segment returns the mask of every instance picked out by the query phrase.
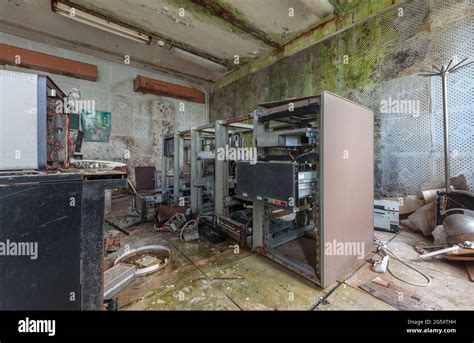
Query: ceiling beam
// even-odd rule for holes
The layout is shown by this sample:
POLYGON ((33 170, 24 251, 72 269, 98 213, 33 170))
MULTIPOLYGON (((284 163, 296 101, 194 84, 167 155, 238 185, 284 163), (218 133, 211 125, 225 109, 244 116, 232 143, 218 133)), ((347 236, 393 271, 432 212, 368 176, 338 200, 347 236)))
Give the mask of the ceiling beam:
POLYGON ((191 2, 201 7, 205 11, 214 16, 224 20, 229 23, 258 40, 262 41, 267 45, 274 48, 278 48, 280 44, 268 37, 266 33, 247 21, 241 19, 235 15, 234 11, 238 10, 233 8, 233 12, 229 7, 215 1, 203 0, 188 0, 191 2))

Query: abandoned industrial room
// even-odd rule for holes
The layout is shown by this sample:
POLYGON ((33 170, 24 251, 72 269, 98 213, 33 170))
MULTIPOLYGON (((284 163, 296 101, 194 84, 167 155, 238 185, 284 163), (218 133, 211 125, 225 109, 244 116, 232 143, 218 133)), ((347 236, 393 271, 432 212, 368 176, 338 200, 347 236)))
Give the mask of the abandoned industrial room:
POLYGON ((358 0, 1 0, 0 9, 0 311, 30 310, 125 311, 203 310, 207 311, 276 310, 321 311, 474 310, 474 3, 469 0, 358 0))

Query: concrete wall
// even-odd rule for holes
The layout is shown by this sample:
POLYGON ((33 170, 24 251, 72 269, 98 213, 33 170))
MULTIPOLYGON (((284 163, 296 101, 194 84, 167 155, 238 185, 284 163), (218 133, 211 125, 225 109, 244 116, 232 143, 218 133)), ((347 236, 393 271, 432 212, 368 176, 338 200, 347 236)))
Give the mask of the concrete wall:
MULTIPOLYGON (((109 160, 128 163, 133 180, 135 166, 154 166, 161 169, 161 141, 164 134, 171 133, 177 130, 183 130, 205 123, 206 105, 181 100, 137 93, 133 92, 133 81, 138 74, 152 78, 184 85, 189 85, 184 81, 172 77, 172 76, 149 72, 126 65, 121 65, 74 52, 6 34, 0 32, 0 43, 7 44, 92 64, 98 65, 98 82, 87 81, 54 74, 48 74, 55 83, 67 94, 71 88, 80 88, 82 99, 89 100, 95 100, 95 109, 111 112, 112 127, 110 141, 106 143, 84 142, 82 150, 84 159, 94 159, 109 160), (130 159, 125 158, 125 151, 130 151, 130 159), (184 104, 184 111, 180 111, 180 104, 184 104)), ((36 71, 10 66, 1 65, 0 68, 25 72, 44 73, 36 71)))
MULTIPOLYGON (((473 57, 473 7, 470 1, 421 0, 406 2, 351 28, 226 86, 212 92, 210 98, 211 119, 225 118, 250 112, 260 103, 293 97, 307 96, 329 90, 375 110, 375 167, 376 193, 381 196, 418 193, 420 183, 432 180, 443 180, 442 137, 439 78, 431 79, 418 76, 419 72, 432 70, 431 66, 446 63, 452 58, 473 57), (420 111, 383 110, 381 104, 391 101, 411 101, 420 111)), ((472 68, 450 77, 450 105, 452 124, 450 132, 453 155, 451 161, 453 176, 463 172, 472 188, 472 175, 474 171, 474 122, 473 90, 474 82, 472 68)))

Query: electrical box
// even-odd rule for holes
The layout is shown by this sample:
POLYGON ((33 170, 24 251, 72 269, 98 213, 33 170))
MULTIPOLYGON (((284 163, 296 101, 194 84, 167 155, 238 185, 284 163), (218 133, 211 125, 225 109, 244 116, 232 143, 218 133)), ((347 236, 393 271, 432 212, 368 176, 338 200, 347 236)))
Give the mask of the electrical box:
POLYGON ((46 169, 46 155, 46 76, 2 70, 0 72, 0 170, 46 169))
POLYGON ((399 232, 399 204, 397 201, 393 200, 376 199, 374 202, 374 228, 379 230, 393 232, 399 232))
POLYGON ((80 151, 80 146, 82 142, 82 132, 80 128, 80 115, 76 113, 70 113, 65 95, 48 76, 0 70, 0 170, 6 171, 55 169, 68 167, 70 156, 75 152, 80 151), (70 123, 74 124, 74 129, 70 131, 70 123))

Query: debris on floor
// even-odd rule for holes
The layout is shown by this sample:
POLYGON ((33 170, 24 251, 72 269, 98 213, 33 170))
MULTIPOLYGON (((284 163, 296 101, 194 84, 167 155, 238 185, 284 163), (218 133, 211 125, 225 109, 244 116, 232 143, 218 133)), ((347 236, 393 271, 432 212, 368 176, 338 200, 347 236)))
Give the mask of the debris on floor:
POLYGON ((132 226, 133 226, 142 222, 142 219, 140 215, 127 214, 127 215, 115 217, 110 217, 106 219, 106 222, 111 225, 116 229, 125 230, 132 226))
POLYGON ((121 233, 115 230, 111 232, 109 231, 105 231, 104 236, 105 234, 105 250, 107 253, 111 253, 117 251, 121 244, 121 233))
POLYGON ((178 204, 174 205, 170 205, 160 206, 155 209, 156 217, 157 222, 159 227, 172 218, 178 213, 180 213, 186 215, 189 211, 189 207, 185 206, 181 206, 178 204))
POLYGON ((371 280, 371 281, 377 284, 381 285, 385 287, 389 287, 391 283, 390 282, 385 280, 380 277, 377 277, 371 280))
POLYGON ((378 273, 385 273, 385 272, 387 269, 389 261, 389 257, 390 256, 386 255, 382 257, 378 256, 374 256, 372 259, 373 266, 373 270, 378 273))
MULTIPOLYGON (((420 185, 421 190, 425 203, 429 203, 436 200, 436 196, 437 192, 445 192, 446 188, 445 182, 441 181, 432 181, 430 182, 426 182, 420 185)), ((462 173, 461 175, 454 177, 450 178, 450 190, 455 190, 468 191, 467 182, 465 177, 462 173)))
POLYGON ((419 208, 412 214, 408 216, 408 219, 402 220, 401 223, 405 226, 421 232, 426 236, 430 236, 435 227, 435 202, 431 202, 419 208))
POLYGON ((383 258, 378 260, 377 261, 376 257, 372 258, 374 260, 373 265, 373 271, 380 273, 385 273, 386 270, 394 277, 400 281, 404 283, 419 287, 425 287, 429 286, 432 282, 430 276, 420 269, 414 265, 411 261, 404 259, 400 257, 388 248, 388 244, 376 239, 375 240, 377 246, 377 253, 383 258), (422 276, 426 281, 425 283, 414 282, 400 275, 399 272, 395 272, 391 262, 391 260, 398 262, 398 267, 402 265, 418 275, 422 276))
POLYGON ((207 225, 200 225, 198 229, 200 235, 206 238, 210 243, 215 244, 221 243, 227 240, 226 236, 220 232, 207 225))
MULTIPOLYGON (((422 232, 424 236, 431 236, 433 231, 437 225, 436 219, 437 217, 437 197, 439 197, 440 192, 445 192, 445 183, 441 181, 436 181, 432 182, 426 182, 420 185, 420 188, 423 199, 415 198, 412 195, 401 199, 402 205, 404 201, 410 202, 411 206, 410 210, 417 209, 409 215, 407 219, 401 220, 401 224, 406 227, 422 232), (425 204, 419 207, 420 202, 425 204)), ((468 190, 465 176, 462 174, 458 176, 450 179, 450 190, 457 192, 464 192, 473 195, 466 190, 468 190)), ((400 205, 400 214, 406 214, 406 207, 400 205)))
POLYGON ((434 239, 434 244, 437 245, 443 245, 447 244, 447 235, 442 225, 437 225, 439 226, 436 226, 432 233, 432 235, 434 239))
POLYGON ((199 217, 196 219, 194 219, 188 222, 181 228, 180 233, 180 238, 185 242, 189 242, 194 241, 199 239, 198 224, 199 226, 199 217))
POLYGON ((175 232, 179 230, 182 226, 186 224, 186 218, 184 214, 182 213, 176 213, 173 217, 166 221, 162 229, 164 231, 171 231, 175 232))
POLYGON ((169 248, 161 245, 148 245, 136 249, 126 250, 126 252, 117 258, 114 263, 115 265, 122 263, 132 265, 136 268, 135 275, 140 276, 146 275, 157 271, 163 268, 169 263, 171 256, 171 252, 169 248))
POLYGON ((474 282, 474 261, 466 261, 464 262, 467 273, 471 282, 474 282))
POLYGON ((104 299, 108 300, 112 298, 116 295, 121 291, 130 285, 134 281, 135 277, 135 267, 132 265, 124 263, 119 263, 104 272, 104 299))
POLYGON ((456 211, 458 213, 453 213, 447 216, 443 221, 443 227, 447 235, 447 240, 448 244, 452 244, 459 243, 467 241, 474 241, 474 211, 461 208, 454 209, 450 209, 445 211, 445 213, 452 212, 456 211))
POLYGON ((424 310, 428 309, 437 310, 441 309, 438 304, 425 301, 427 300, 422 301, 408 290, 397 285, 391 284, 387 286, 386 285, 382 285, 378 282, 371 281, 360 286, 360 288, 377 298, 390 305, 400 310, 424 310))
POLYGON ((415 195, 406 195, 408 196, 400 197, 396 198, 399 204, 399 212, 401 216, 409 215, 410 214, 416 211, 417 209, 425 204, 424 200, 415 195))
POLYGON ((455 260, 461 260, 465 258, 474 258, 474 243, 467 241, 460 244, 456 244, 451 246, 447 245, 441 245, 423 246, 423 245, 414 247, 416 250, 420 250, 422 254, 418 257, 422 259, 431 258, 439 258, 443 257, 449 259, 451 259, 453 256, 455 260), (427 249, 433 249, 433 251, 427 251, 427 249))

